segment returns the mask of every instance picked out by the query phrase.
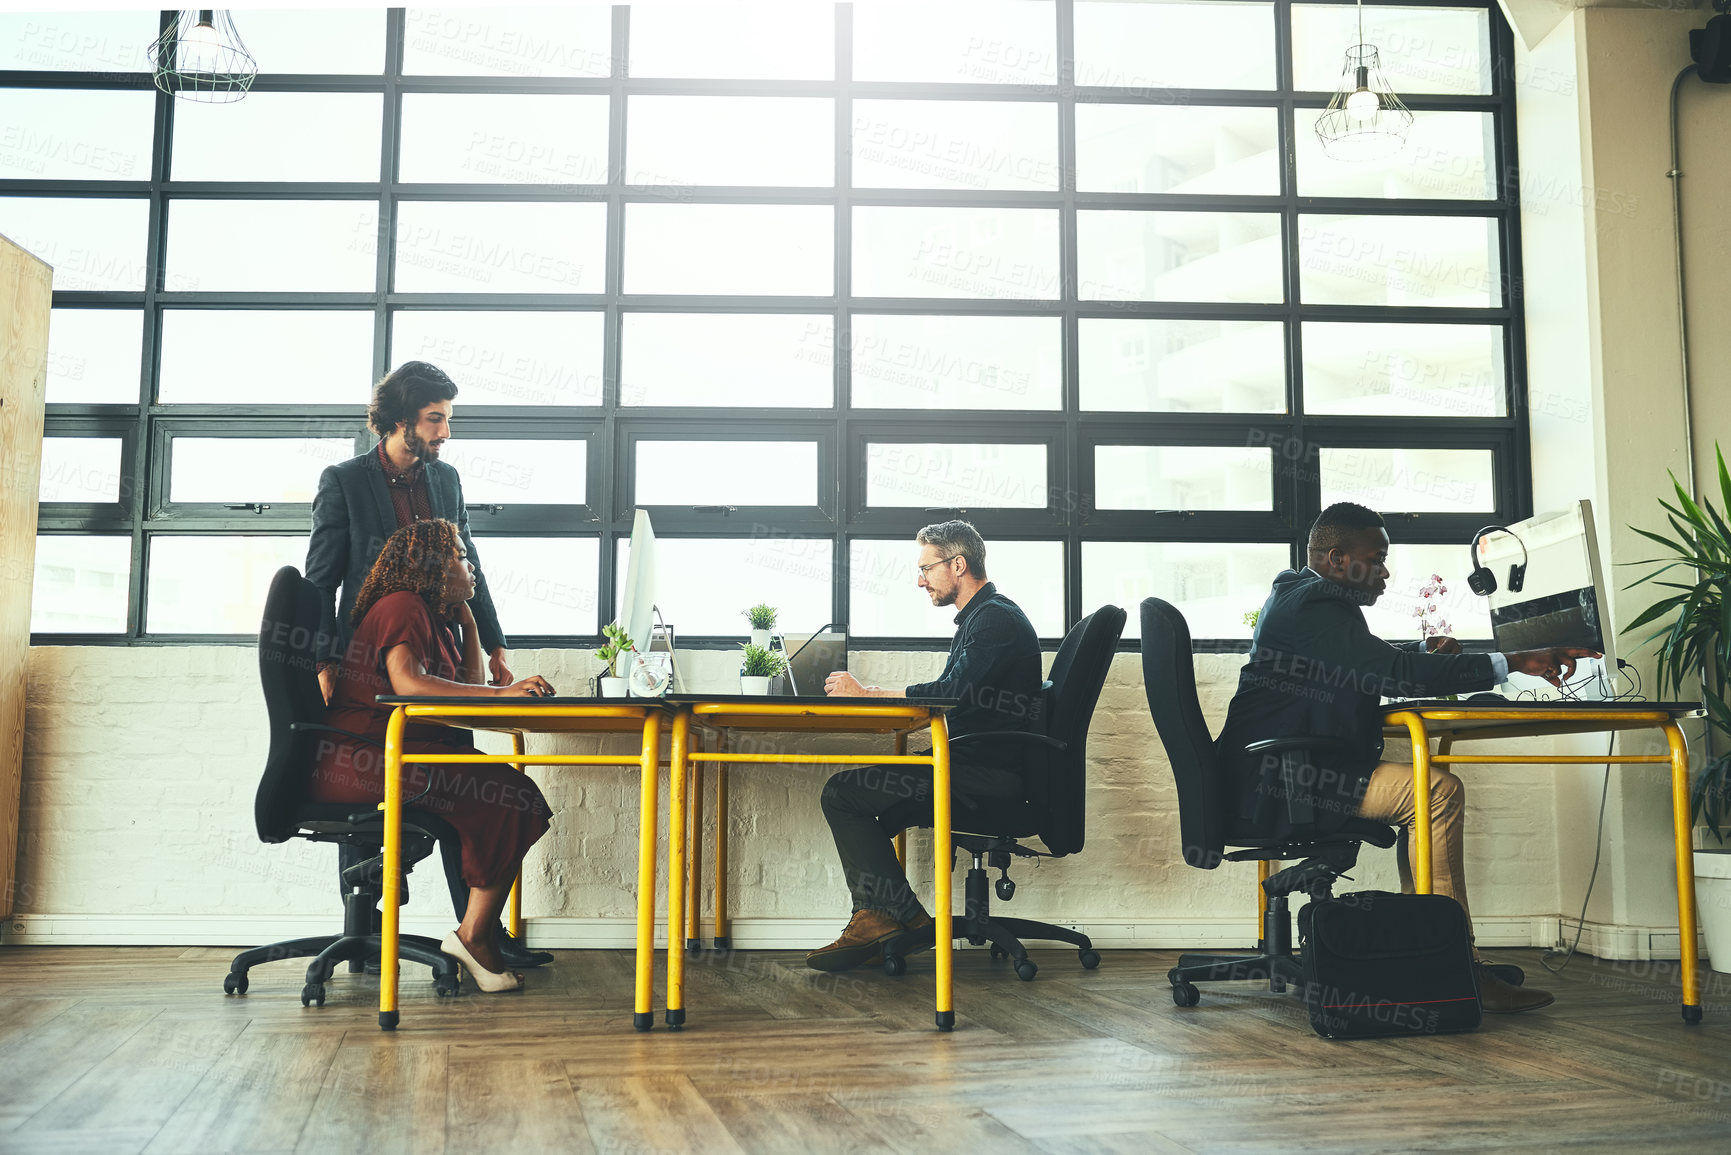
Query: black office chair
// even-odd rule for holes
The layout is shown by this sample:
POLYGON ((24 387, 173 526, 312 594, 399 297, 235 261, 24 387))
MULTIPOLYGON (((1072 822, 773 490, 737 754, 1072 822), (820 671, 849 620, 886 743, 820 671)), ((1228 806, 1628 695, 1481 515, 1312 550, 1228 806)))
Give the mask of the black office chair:
MULTIPOLYGON (((1039 730, 967 734, 950 740, 953 759, 1021 766, 1034 796, 1025 799, 979 798, 952 808, 953 845, 973 855, 965 883, 965 912, 953 920, 953 935, 978 947, 990 942, 992 958, 1009 957, 1020 980, 1031 981, 1038 971, 1021 940, 1025 938, 1063 942, 1077 947, 1082 967, 1094 970, 1101 960, 1087 934, 1044 922, 991 915, 986 868, 1002 871, 995 885, 998 898, 1009 902, 1017 888, 1007 872, 1013 856, 1059 858, 1081 851, 1085 842, 1086 741, 1091 719, 1126 619, 1125 610, 1107 604, 1078 623, 1062 641, 1044 687, 1039 730), (1038 835, 1046 851, 1025 847, 1019 840, 1038 835)), ((889 975, 905 974, 905 954, 933 945, 930 931, 893 940, 884 949, 883 967, 889 975)))
MULTIPOLYGON (((1317 837, 1266 838, 1235 827, 1233 792, 1216 759, 1214 745, 1197 697, 1190 636, 1184 618, 1172 605, 1152 596, 1141 603, 1141 648, 1147 701, 1176 782, 1184 857, 1189 866, 1212 870, 1224 861, 1307 859, 1270 877, 1264 885, 1263 933, 1257 955, 1241 956, 1182 955, 1168 976, 1175 1004, 1194 1007, 1201 997, 1195 982, 1267 979, 1273 993, 1302 982, 1302 970, 1293 952, 1288 895, 1299 890, 1317 901, 1330 896, 1333 882, 1354 863, 1361 842, 1387 848, 1396 842, 1396 831, 1381 823, 1351 817, 1340 829, 1317 837), (1227 845, 1247 848, 1226 853, 1227 845)), ((1246 750, 1280 757, 1289 782, 1308 770, 1317 755, 1340 749, 1337 740, 1313 735, 1298 735, 1252 743, 1246 750)))
MULTIPOLYGON (((245 994, 249 968, 264 962, 312 956, 301 997, 302 1005, 324 1005, 326 984, 338 963, 348 962, 350 971, 360 971, 367 960, 379 958, 382 943, 375 929, 376 908, 383 896, 383 813, 351 803, 310 803, 305 797, 319 733, 335 733, 383 748, 371 739, 324 725, 325 705, 317 682, 315 641, 320 627, 319 591, 290 565, 276 573, 267 597, 259 638, 260 676, 270 724, 270 749, 255 800, 255 822, 261 842, 278 843, 297 838, 349 847, 352 863, 341 870, 344 908, 343 933, 288 940, 237 954, 222 982, 225 993, 245 994)), ((401 902, 407 903, 407 874, 414 864, 431 854, 436 840, 456 847, 456 831, 436 816, 405 805, 403 813, 401 902)), ((461 975, 456 961, 441 953, 437 939, 400 934, 398 957, 432 967, 435 989, 439 995, 457 995, 461 975)), ((388 1012, 380 1018, 394 1027, 397 1012, 388 1012)))

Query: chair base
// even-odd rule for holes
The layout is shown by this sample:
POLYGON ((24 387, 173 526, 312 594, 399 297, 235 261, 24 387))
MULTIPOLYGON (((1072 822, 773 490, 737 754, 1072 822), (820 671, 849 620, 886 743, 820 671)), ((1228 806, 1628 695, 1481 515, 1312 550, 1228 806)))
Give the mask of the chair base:
MULTIPOLYGON (((1096 969, 1101 960, 1088 936, 1076 930, 1029 919, 993 917, 990 912, 988 878, 977 854, 975 863, 966 876, 965 889, 966 913, 952 918, 953 938, 964 939, 974 946, 990 945, 993 958, 1005 957, 1011 960, 1018 977, 1023 981, 1032 981, 1039 968, 1029 957, 1023 939, 1062 942, 1077 948, 1079 960, 1085 969, 1096 969)), ((931 928, 890 940, 883 948, 883 966, 886 973, 897 977, 905 972, 907 955, 934 946, 935 925, 931 928)))
MULTIPOLYGON (((243 951, 233 959, 222 983, 227 994, 246 994, 249 969, 260 964, 294 958, 310 957, 301 998, 303 1006, 324 1005, 325 986, 340 963, 347 962, 352 972, 382 957, 382 936, 373 929, 379 895, 364 886, 345 893, 345 928, 344 933, 287 940, 243 951)), ((442 996, 459 995, 461 973, 458 962, 441 952, 439 941, 425 936, 399 935, 397 958, 431 967, 436 992, 442 996)))
MULTIPOLYGON (((1195 1006, 1201 998, 1195 983, 1223 981, 1266 981, 1270 993, 1284 993, 1289 986, 1303 987, 1302 958, 1293 952, 1291 917, 1286 893, 1267 895, 1263 918, 1263 936, 1258 944, 1259 954, 1239 956, 1181 954, 1177 965, 1168 972, 1174 1003, 1179 1006, 1195 1006)), ((1312 898, 1328 897, 1330 880, 1307 880, 1312 898)))

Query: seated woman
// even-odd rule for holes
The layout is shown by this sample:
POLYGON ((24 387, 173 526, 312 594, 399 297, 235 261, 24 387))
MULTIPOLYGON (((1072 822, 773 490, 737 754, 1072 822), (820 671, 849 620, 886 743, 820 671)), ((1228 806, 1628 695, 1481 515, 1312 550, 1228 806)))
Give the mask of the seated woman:
MULTIPOLYGON (((454 523, 436 518, 399 528, 387 541, 358 596, 352 616, 357 629, 342 659, 327 712, 328 724, 383 741, 391 710, 375 702, 378 694, 498 697, 551 695, 552 687, 537 675, 500 687, 487 686, 485 660, 468 600, 475 593, 475 576, 454 523)), ((542 793, 527 775, 501 763, 405 765, 404 798, 431 787, 414 805, 447 821, 460 837, 462 876, 471 889, 462 924, 444 939, 440 948, 463 964, 483 992, 519 988, 522 975, 505 971, 493 933, 524 854, 549 828, 549 810, 542 793)), ((310 792, 310 801, 378 803, 384 796, 384 760, 380 749, 336 737, 319 743, 310 792)), ((404 734, 404 754, 478 753, 467 731, 435 725, 409 723, 404 734)))

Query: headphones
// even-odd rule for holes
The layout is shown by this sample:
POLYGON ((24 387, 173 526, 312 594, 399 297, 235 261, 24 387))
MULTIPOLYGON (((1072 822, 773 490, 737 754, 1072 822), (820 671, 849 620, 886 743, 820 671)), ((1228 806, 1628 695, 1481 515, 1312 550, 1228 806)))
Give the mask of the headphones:
POLYGON ((1528 562, 1527 550, 1521 538, 1506 526, 1493 525, 1482 528, 1474 535, 1469 547, 1472 567, 1468 580, 1468 586, 1476 595, 1487 596, 1498 589, 1497 579, 1490 569, 1481 564, 1478 558, 1478 544, 1487 535, 1500 532, 1512 536, 1521 547, 1522 559, 1520 563, 1511 565, 1508 573, 1507 592, 1519 593, 1522 589, 1528 562))

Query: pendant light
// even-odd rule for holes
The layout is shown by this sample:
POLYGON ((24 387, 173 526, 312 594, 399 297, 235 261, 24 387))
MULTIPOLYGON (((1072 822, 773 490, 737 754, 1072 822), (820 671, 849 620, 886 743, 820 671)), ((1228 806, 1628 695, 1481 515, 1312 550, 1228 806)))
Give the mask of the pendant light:
POLYGON ((1381 74, 1378 48, 1363 41, 1363 0, 1357 0, 1358 43, 1347 50, 1340 81, 1336 93, 1316 123, 1316 134, 1326 154, 1332 159, 1348 161, 1368 161, 1390 158, 1403 148, 1414 117, 1381 74))
POLYGON ((224 103, 240 100, 246 95, 258 73, 256 63, 241 41, 228 10, 185 10, 178 12, 174 22, 148 50, 156 87, 177 97, 207 103, 224 103))

